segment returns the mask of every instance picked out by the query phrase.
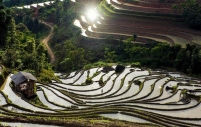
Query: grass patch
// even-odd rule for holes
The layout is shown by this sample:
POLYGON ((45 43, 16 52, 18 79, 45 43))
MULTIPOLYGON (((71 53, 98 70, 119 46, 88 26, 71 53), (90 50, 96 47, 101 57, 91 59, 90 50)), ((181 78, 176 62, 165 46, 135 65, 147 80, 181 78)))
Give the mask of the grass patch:
POLYGON ((94 119, 96 120, 90 120, 91 123, 110 123, 112 121, 106 120, 98 120, 94 119))

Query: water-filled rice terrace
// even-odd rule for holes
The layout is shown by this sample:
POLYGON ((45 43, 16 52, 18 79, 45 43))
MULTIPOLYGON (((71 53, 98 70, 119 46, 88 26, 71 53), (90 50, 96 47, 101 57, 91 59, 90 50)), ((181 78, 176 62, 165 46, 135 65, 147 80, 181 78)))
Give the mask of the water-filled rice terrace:
MULTIPOLYGON (((53 81, 53 83, 45 84, 37 83, 37 95, 42 106, 35 105, 20 97, 12 90, 10 84, 11 80, 9 75, 6 81, 4 89, 2 89, 0 98, 1 106, 0 110, 2 115, 10 115, 19 116, 17 115, 25 116, 47 118, 51 119, 51 117, 66 118, 99 118, 104 117, 142 123, 149 123, 166 126, 201 126, 201 109, 200 105, 201 101, 201 84, 199 80, 182 75, 177 73, 164 71, 165 70, 152 70, 142 69, 128 66, 120 73, 116 73, 115 70, 105 71, 103 67, 77 71, 67 74, 62 74, 58 73, 56 74, 62 82, 53 81)), ((116 66, 111 66, 115 69, 116 66)))
MULTIPOLYGON (((170 72, 162 70, 152 70, 137 68, 128 66, 120 73, 116 73, 115 70, 108 71, 104 71, 103 67, 95 68, 84 70, 76 71, 69 74, 63 74, 59 73, 55 74, 59 77, 61 82, 55 81, 49 84, 37 83, 37 90, 36 92, 38 99, 39 106, 21 97, 10 88, 11 82, 10 76, 7 77, 4 87, 1 91, 0 100, 0 111, 2 116, 19 116, 29 118, 38 118, 43 120, 43 122, 29 121, 25 121, 21 120, 21 122, 27 123, 27 126, 32 126, 28 123, 38 123, 46 124, 45 119, 50 121, 55 119, 55 117, 64 119, 85 118, 110 118, 124 120, 132 122, 144 123, 148 123, 165 126, 187 126, 189 127, 201 125, 201 81, 175 72, 170 72)), ((118 39, 122 38, 125 39, 136 34, 137 36, 135 43, 146 43, 152 40, 174 44, 182 44, 183 46, 189 42, 200 45, 201 35, 199 31, 189 29, 182 21, 180 13, 174 13, 170 10, 172 3, 161 3, 156 0, 139 0, 133 3, 128 3, 124 0, 103 0, 96 8, 98 15, 94 21, 91 21, 85 12, 84 7, 93 0, 76 0, 75 2, 80 3, 85 6, 79 10, 80 14, 79 18, 75 20, 74 24, 82 29, 82 35, 89 38, 102 39, 109 38, 118 39), (176 22, 173 22, 173 17, 176 22)), ((11 122, 16 125, 19 120, 12 120, 11 122)), ((48 124, 59 125, 63 125, 58 123, 57 124, 49 122, 48 124)), ((10 126, 9 120, 6 120, 10 126)))
POLYGON ((90 7, 87 2, 92 2, 89 0, 76 0, 77 3, 81 3, 82 7, 80 9, 80 16, 75 20, 74 24, 82 29, 82 35, 89 38, 102 39, 110 38, 117 39, 126 39, 133 36, 134 34, 138 36, 137 37, 134 43, 147 43, 153 41, 163 42, 168 43, 172 45, 176 44, 180 44, 184 47, 188 43, 200 45, 201 39, 201 35, 200 31, 195 30, 191 29, 186 25, 184 20, 181 15, 180 11, 171 9, 172 5, 180 3, 184 1, 178 0, 172 1, 166 0, 162 1, 156 0, 140 0, 129 2, 125 0, 102 0, 98 5, 93 8, 97 13, 96 17, 94 19, 92 15, 88 14, 87 9, 88 11, 90 7))

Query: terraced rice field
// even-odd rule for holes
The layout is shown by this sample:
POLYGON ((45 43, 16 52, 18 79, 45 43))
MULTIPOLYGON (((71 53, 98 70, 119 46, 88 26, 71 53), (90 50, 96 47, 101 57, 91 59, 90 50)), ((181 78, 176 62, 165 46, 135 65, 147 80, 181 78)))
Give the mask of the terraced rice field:
MULTIPOLYGON (((37 83, 37 89, 36 93, 41 105, 34 104, 22 98, 12 90, 10 86, 11 80, 9 75, 6 80, 4 88, 0 92, 0 111, 2 116, 20 116, 28 118, 36 117, 40 119, 55 119, 55 117, 63 119, 90 118, 100 118, 104 117, 141 123, 148 123, 165 126, 185 126, 183 127, 201 126, 201 83, 200 79, 196 79, 179 74, 162 70, 149 70, 137 68, 128 67, 121 73, 115 73, 115 71, 110 71, 106 73, 101 70, 104 68, 93 68, 89 70, 82 70, 66 74, 54 74, 59 77, 61 82, 54 81, 50 84, 37 83), (85 84, 85 82, 89 77, 93 83, 85 84), (98 84, 103 81, 103 84, 98 84)), ((82 31, 82 35, 90 38, 103 39, 110 37, 117 39, 121 37, 125 39, 136 34, 137 36, 136 42, 142 43, 146 43, 153 40, 157 41, 161 41, 172 44, 182 44, 183 46, 188 42, 200 45, 201 41, 201 32, 190 30, 185 24, 172 22, 170 17, 179 16, 175 20, 179 21, 182 20, 179 13, 175 14, 170 11, 171 3, 160 4, 153 0, 139 0, 135 3, 127 3, 123 0, 103 0, 100 4, 94 7, 96 19, 91 20, 83 8, 80 9, 80 18, 76 19, 74 23, 76 26, 80 27, 82 31), (163 8, 157 10, 159 6, 163 8)), ((75 2, 86 4, 91 0, 76 0, 75 2)), ((26 123, 28 121, 22 121, 28 126, 38 126, 40 125, 26 123)), ((5 123, 9 125, 22 125, 21 123, 5 123)))
MULTIPOLYGON (((89 13, 86 8, 80 9, 80 18, 76 19, 74 23, 76 26, 80 27, 82 31, 82 35, 90 38, 103 39, 108 38, 121 39, 119 38, 125 39, 134 35, 137 35, 136 42, 141 43, 147 43, 152 41, 156 41, 168 43, 172 45, 177 44, 181 44, 184 48, 187 43, 193 43, 199 45, 201 44, 201 33, 198 31, 190 29, 184 22, 181 16, 181 12, 173 12, 171 6, 176 3, 183 2, 179 0, 172 2, 164 2, 144 0, 140 0, 133 2, 128 3, 126 0, 103 0, 101 3, 90 10, 94 12, 89 13)), ((90 0, 77 0, 76 2, 83 4, 87 7, 87 2, 86 1, 90 2, 90 0)))
POLYGON ((50 84, 45 84, 37 83, 37 92, 36 92, 40 102, 43 103, 43 106, 34 105, 27 101, 21 98, 13 91, 9 85, 11 81, 10 76, 7 78, 5 86, 1 93, 0 100, 1 98, 1 115, 15 115, 38 116, 46 118, 56 117, 69 118, 97 118, 104 117, 111 118, 133 122, 148 123, 166 126, 201 126, 201 115, 200 117, 201 109, 200 105, 201 103, 201 84, 199 80, 181 75, 176 73, 154 70, 146 70, 138 68, 134 68, 127 66, 122 73, 115 73, 115 71, 103 72, 103 68, 93 68, 89 70, 81 70, 68 75, 62 74, 56 74, 63 83, 54 81, 50 84), (87 78, 92 78, 92 83, 88 84, 84 84, 87 78), (101 79, 104 83, 102 86, 99 83, 101 79), (168 90, 167 87, 174 88, 168 90), (140 83, 136 83, 136 81, 140 81, 140 83))

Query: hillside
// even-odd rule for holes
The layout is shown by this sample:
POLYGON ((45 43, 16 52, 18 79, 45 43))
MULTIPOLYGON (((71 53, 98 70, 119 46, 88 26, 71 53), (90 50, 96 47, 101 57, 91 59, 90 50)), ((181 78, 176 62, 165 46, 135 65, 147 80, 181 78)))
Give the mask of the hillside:
MULTIPOLYGON (((37 126, 102 127, 141 127, 170 126, 199 127, 201 124, 200 110, 201 96, 201 38, 200 25, 201 1, 187 0, 77 0, 57 0, 53 1, 37 0, 28 1, 20 0, 10 0, 3 3, 6 6, 0 5, 0 49, 0 80, 1 86, 0 95, 1 125, 8 126, 37 126), (31 97, 26 97, 24 91, 18 91, 18 86, 12 81, 11 77, 19 71, 29 72, 35 76, 37 80, 33 87, 35 95, 31 97)), ((28 82, 33 80, 28 79, 28 82)))

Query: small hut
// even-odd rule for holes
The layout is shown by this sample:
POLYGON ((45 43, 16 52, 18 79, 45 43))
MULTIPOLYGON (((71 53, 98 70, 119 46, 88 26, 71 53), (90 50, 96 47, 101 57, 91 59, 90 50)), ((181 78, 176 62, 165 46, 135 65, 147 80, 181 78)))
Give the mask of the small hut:
POLYGON ((14 84, 14 87, 13 87, 16 91, 21 93, 26 97, 30 97, 36 95, 34 91, 35 80, 36 82, 37 80, 31 73, 23 72, 18 72, 18 73, 11 76, 11 78, 14 84))

